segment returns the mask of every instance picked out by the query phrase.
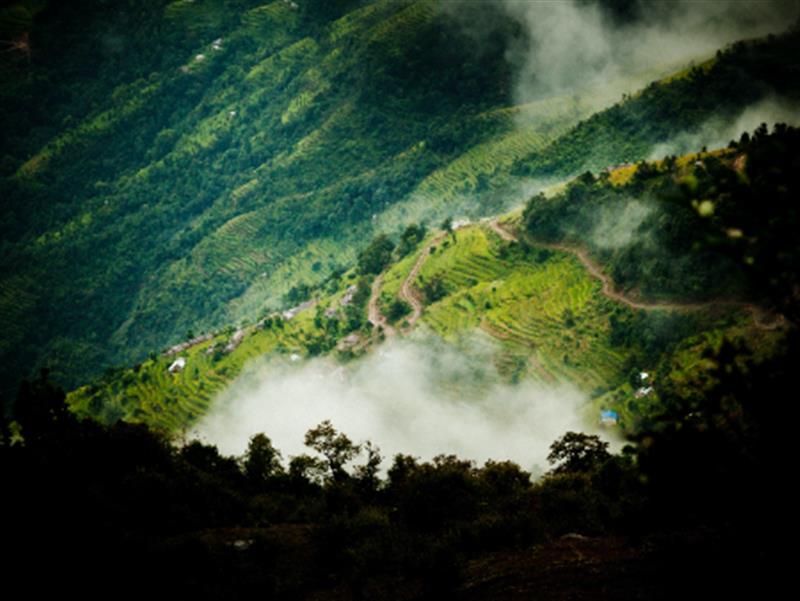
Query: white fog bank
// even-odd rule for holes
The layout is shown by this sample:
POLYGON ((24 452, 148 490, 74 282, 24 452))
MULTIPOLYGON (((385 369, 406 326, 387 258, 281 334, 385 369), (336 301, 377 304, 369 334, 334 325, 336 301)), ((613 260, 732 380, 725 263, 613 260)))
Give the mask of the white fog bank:
POLYGON ((343 368, 330 359, 315 359, 294 363, 275 360, 255 364, 216 399, 208 416, 202 420, 193 434, 205 442, 217 445, 224 454, 241 455, 253 433, 265 432, 286 458, 309 451, 302 445, 305 432, 327 418, 355 442, 370 440, 380 446, 386 469, 396 453, 406 453, 428 460, 441 453, 452 454, 481 463, 488 459, 517 461, 524 469, 546 468, 549 445, 567 431, 593 432, 598 428, 580 417, 587 398, 568 383, 549 388, 529 382, 515 385, 501 383, 491 362, 489 345, 482 341, 468 355, 436 340, 391 340, 366 357, 343 368))

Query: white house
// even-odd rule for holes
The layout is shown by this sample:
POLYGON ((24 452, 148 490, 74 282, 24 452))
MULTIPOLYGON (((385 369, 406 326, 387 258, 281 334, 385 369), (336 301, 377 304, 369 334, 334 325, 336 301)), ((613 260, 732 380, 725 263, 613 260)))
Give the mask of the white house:
POLYGON ((186 365, 186 359, 183 357, 179 357, 172 363, 168 369, 169 373, 176 373, 182 371, 186 365))

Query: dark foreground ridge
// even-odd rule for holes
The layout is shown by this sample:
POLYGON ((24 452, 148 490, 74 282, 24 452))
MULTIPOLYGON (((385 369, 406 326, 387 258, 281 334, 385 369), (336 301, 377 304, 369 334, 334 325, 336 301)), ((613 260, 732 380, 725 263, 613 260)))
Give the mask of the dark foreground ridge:
POLYGON ((793 381, 799 349, 796 335, 789 334, 782 353, 767 363, 742 365, 738 349, 725 344, 714 358, 716 383, 703 399, 665 397, 663 413, 642 428, 635 445, 614 456, 597 437, 568 432, 551 446, 552 470, 537 482, 512 462, 487 462, 482 468, 453 456, 441 456, 428 463, 398 454, 384 478, 379 471, 380 453, 372 444, 356 445, 326 421, 307 433, 305 441, 312 454, 292 458, 287 467, 264 434, 254 436, 242 458, 222 457, 215 447, 196 442, 175 444, 141 425, 80 422, 65 409, 63 393, 42 377, 19 390, 16 435, 6 423, 0 457, 5 486, 4 539, 9 587, 22 586, 32 594, 137 595, 153 593, 200 599, 239 599, 257 594, 279 599, 668 599, 687 594, 762 593, 772 585, 782 551, 776 542, 786 523, 787 473, 796 410, 781 400, 793 381))

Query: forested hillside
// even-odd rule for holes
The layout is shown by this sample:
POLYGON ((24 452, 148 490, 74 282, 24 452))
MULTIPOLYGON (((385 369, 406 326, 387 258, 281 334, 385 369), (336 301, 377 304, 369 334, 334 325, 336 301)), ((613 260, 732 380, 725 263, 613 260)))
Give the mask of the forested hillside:
MULTIPOLYGON (((712 142, 727 144, 729 140, 719 140, 721 134, 736 137, 742 133, 729 127, 746 108, 766 100, 782 100, 793 107, 800 97, 800 86, 793 74, 798 67, 796 56, 800 51, 800 35, 795 31, 779 37, 771 36, 763 40, 736 43, 726 52, 718 52, 715 57, 660 81, 654 81, 644 89, 610 108, 592 115, 549 146, 545 152, 533 153, 514 168, 515 174, 539 177, 565 176, 589 169, 597 171, 609 166, 673 154, 683 131, 694 133, 696 140, 708 139, 712 142), (652 157, 653 150, 660 151, 661 156, 652 157)), ((684 152, 696 149, 689 147, 684 152)))
POLYGON ((782 529, 791 496, 786 480, 795 411, 782 399, 793 381, 798 354, 796 336, 790 334, 777 357, 758 364, 744 359, 728 344, 708 356, 708 387, 702 397, 669 393, 655 419, 639 431, 636 444, 613 456, 600 438, 569 431, 550 445, 548 473, 533 482, 530 473, 511 461, 488 461, 482 465, 448 454, 426 462, 404 453, 386 462, 374 444, 356 442, 328 421, 306 431, 306 453, 286 458, 265 433, 254 434, 242 455, 233 458, 198 440, 176 446, 146 427, 122 422, 106 427, 92 420, 79 421, 65 409, 63 393, 42 377, 21 387, 17 417, 25 442, 10 443, 8 424, 0 417, 0 463, 6 484, 8 582, 42 594, 79 593, 85 598, 104 598, 124 581, 123 598, 158 592, 201 599, 232 599, 267 594, 276 599, 509 599, 529 598, 547 590, 546 598, 636 598, 670 599, 686 593, 689 578, 691 594, 736 596, 770 590, 784 553, 782 529))
POLYGON ((356 267, 305 293, 312 299, 283 314, 275 314, 236 331, 232 327, 212 337, 198 338, 127 369, 113 370, 67 396, 73 411, 108 423, 123 419, 174 433, 190 430, 215 408, 211 403, 257 359, 297 369, 317 355, 329 355, 343 366, 338 375, 352 379, 376 345, 417 332, 429 337, 422 343, 436 347, 438 340, 466 348, 464 361, 471 373, 442 374, 440 391, 478 402, 494 382, 534 382, 547 388, 570 382, 585 395, 586 406, 579 408, 591 423, 601 411, 614 410, 621 430, 632 433, 661 409, 664 398, 703 394, 715 365, 706 358, 733 343, 743 359, 760 363, 774 356, 797 315, 797 245, 789 233, 797 227, 795 171, 800 143, 797 129, 778 124, 770 134, 764 126, 726 148, 580 176, 550 197, 535 195, 522 212, 456 227, 447 219, 442 230, 427 231, 412 224, 397 243, 380 235, 360 253, 356 267))
POLYGON ((204 331, 255 318, 282 304, 289 289, 319 282, 354 260, 354 248, 377 229, 398 233, 406 223, 458 213, 491 214, 530 185, 528 177, 561 177, 591 166, 644 158, 666 134, 693 127, 719 109, 727 114, 774 91, 793 95, 796 34, 740 47, 719 57, 712 67, 660 82, 567 133, 594 108, 592 92, 514 104, 508 48, 526 36, 517 23, 491 4, 465 6, 461 20, 429 1, 291 3, 238 0, 115 2, 84 1, 80 3, 20 2, 3 11, 3 28, 17 46, 2 55, 2 247, 0 266, 1 383, 7 400, 19 378, 47 365, 56 379, 71 387, 112 366, 142 360, 147 353, 204 331), (477 44, 463 20, 491 23, 491 33, 477 44), (617 133, 585 134, 600 121, 615 129, 618 117, 628 124, 617 133))
POLYGON ((618 286, 650 299, 686 301, 733 301, 750 299, 792 314, 796 309, 796 291, 792 289, 800 258, 792 233, 797 225, 796 197, 799 141, 798 130, 777 123, 771 136, 765 123, 752 134, 745 132, 725 149, 621 167, 600 172, 597 177, 588 172, 569 184, 564 192, 549 200, 541 194, 528 203, 524 216, 526 231, 537 241, 583 246, 601 261, 618 286))
POLYGON ((202 329, 254 314, 266 304, 276 305, 291 285, 319 280, 352 258, 351 244, 372 228, 372 217, 405 198, 432 174, 428 195, 452 193, 462 183, 439 170, 472 146, 501 131, 507 135, 498 142, 517 154, 535 148, 580 114, 575 104, 542 106, 549 125, 542 131, 514 137, 512 116, 496 108, 509 106, 509 69, 503 62, 503 42, 473 52, 467 38, 428 2, 348 2, 296 5, 286 2, 153 2, 31 5, 30 23, 16 23, 30 39, 24 53, 4 54, 3 119, 3 383, 11 385, 15 371, 45 362, 69 383, 183 337, 188 329, 202 329))

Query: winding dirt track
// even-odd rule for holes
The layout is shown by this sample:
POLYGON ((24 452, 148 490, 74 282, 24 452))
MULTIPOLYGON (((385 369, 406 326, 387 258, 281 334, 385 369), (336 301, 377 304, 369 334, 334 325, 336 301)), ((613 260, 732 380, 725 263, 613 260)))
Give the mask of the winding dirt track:
POLYGON ((396 332, 394 327, 389 324, 387 319, 383 315, 380 310, 379 303, 380 293, 384 277, 384 273, 380 273, 374 280, 371 287, 371 294, 368 303, 368 320, 372 323, 375 328, 381 327, 385 336, 393 336, 396 332))
MULTIPOLYGON (((601 266, 590 257, 585 249, 561 244, 534 242, 537 246, 571 254, 577 257, 590 275, 601 282, 603 296, 637 310, 697 311, 714 307, 741 308, 751 313, 755 327, 761 330, 770 331, 784 328, 788 324, 784 315, 775 315, 755 304, 738 301, 710 301, 702 303, 684 303, 657 301, 650 302, 633 299, 616 290, 612 278, 604 273, 601 266)), ((424 306, 413 284, 430 254, 431 248, 441 242, 448 232, 441 232, 427 244, 401 285, 399 296, 412 307, 412 314, 406 319, 407 325, 405 331, 411 330, 421 316, 424 306)), ((373 282, 368 307, 368 318, 375 328, 380 327, 386 336, 393 336, 398 332, 380 311, 379 299, 385 273, 381 273, 373 282)), ((501 239, 511 242, 519 241, 517 235, 500 224, 496 218, 488 222, 490 227, 501 239)))
POLYGON ((411 305, 412 309, 412 313, 406 320, 408 324, 407 329, 411 329, 421 316, 423 309, 423 305, 418 293, 414 288, 413 284, 426 260, 428 259, 432 247, 438 244, 447 234, 447 232, 442 232, 432 239, 423 250, 409 273, 403 282, 399 294, 402 299, 411 305))
MULTIPOLYGON (((545 243, 536 241, 536 245, 541 247, 568 253, 575 255, 594 278, 600 280, 603 294, 610 299, 623 304, 633 309, 650 310, 693 311, 717 307, 743 308, 751 313, 755 327, 762 330, 771 331, 785 327, 787 321, 783 315, 774 315, 755 304, 736 301, 711 301, 700 303, 682 303, 657 301, 649 302, 631 299, 620 292, 615 290, 613 281, 589 255, 585 249, 566 245, 545 243)), ((517 241, 518 237, 495 220, 489 222, 491 229, 505 241, 517 241)))
MULTIPOLYGON (((412 314, 406 318, 407 326, 403 329, 407 331, 412 328, 421 316, 423 309, 423 303, 414 287, 413 283, 430 254, 431 248, 437 244, 446 236, 448 232, 442 232, 432 239, 424 248, 411 270, 403 281, 398 296, 412 307, 412 314)), ((392 336, 398 332, 380 311, 379 299, 385 273, 382 273, 374 279, 371 289, 371 294, 368 304, 368 320, 376 327, 380 326, 386 336, 392 336)))

